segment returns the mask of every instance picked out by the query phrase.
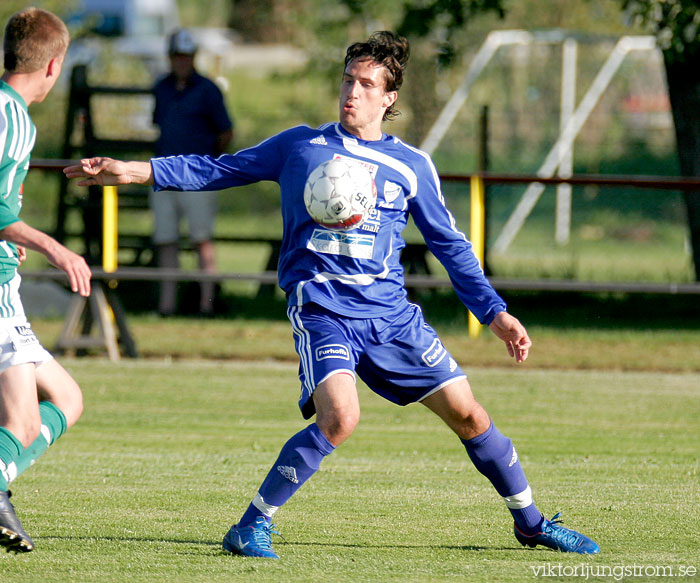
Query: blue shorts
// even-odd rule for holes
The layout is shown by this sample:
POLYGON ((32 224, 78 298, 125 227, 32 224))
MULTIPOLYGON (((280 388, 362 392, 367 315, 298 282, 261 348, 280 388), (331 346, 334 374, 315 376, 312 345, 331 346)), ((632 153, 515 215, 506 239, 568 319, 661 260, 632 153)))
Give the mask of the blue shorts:
POLYGON ((311 396, 318 385, 333 374, 343 372, 359 376, 373 392, 396 404, 403 405, 420 401, 448 384, 467 377, 445 348, 437 334, 425 321, 419 307, 412 304, 397 317, 364 319, 339 316, 315 304, 306 304, 302 306, 290 306, 288 316, 292 325, 296 349, 300 359, 299 376, 301 383, 301 394, 299 405, 305 419, 313 417, 315 410, 311 396))

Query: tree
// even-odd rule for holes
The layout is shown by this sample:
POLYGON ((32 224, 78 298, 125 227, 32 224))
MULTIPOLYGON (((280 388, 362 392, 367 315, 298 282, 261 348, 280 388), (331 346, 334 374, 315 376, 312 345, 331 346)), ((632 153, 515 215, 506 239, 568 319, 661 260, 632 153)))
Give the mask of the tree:
POLYGON ((42 8, 53 12, 60 17, 65 18, 69 13, 77 8, 78 0, 48 0, 37 3, 26 2, 25 0, 4 0, 0 5, 0 27, 3 32, 8 19, 15 13, 29 6, 38 5, 42 8))
POLYGON ((411 84, 412 90, 404 96, 412 113, 410 125, 406 129, 406 140, 418 143, 426 134, 439 110, 435 88, 440 67, 449 66, 464 43, 459 34, 478 15, 488 13, 504 16, 503 0, 231 0, 231 14, 229 24, 248 40, 259 42, 290 42, 304 47, 311 57, 310 68, 317 72, 325 71, 334 88, 338 80, 337 62, 342 61, 347 44, 366 37, 369 32, 381 29, 393 30, 410 39, 412 57, 407 77, 420 80, 411 84))
MULTIPOLYGON (((256 29, 259 41, 274 37, 278 40, 301 41, 312 55, 313 66, 319 70, 329 66, 329 76, 337 83, 337 61, 343 57, 337 50, 351 40, 363 37, 370 30, 381 28, 396 30, 410 39, 412 52, 411 63, 407 74, 412 89, 406 96, 412 115, 405 134, 408 141, 419 143, 432 123, 439 109, 435 89, 440 67, 449 66, 471 41, 482 36, 464 34, 478 16, 481 30, 504 26, 508 28, 566 28, 618 35, 627 32, 630 26, 639 32, 645 27, 655 33, 664 58, 668 88, 675 128, 680 169, 683 176, 700 177, 700 14, 700 3, 696 0, 600 0, 585 2, 566 0, 520 0, 516 3, 503 0, 262 0, 231 0, 236 21, 246 20, 245 27, 256 29), (623 25, 620 9, 628 16, 628 26, 623 25), (263 15, 262 20, 249 18, 257 12, 263 15), (495 23, 487 15, 497 16, 503 22, 495 23)), ((689 227, 696 280, 700 281, 700 192, 686 192, 684 197, 689 227)))
MULTIPOLYGON (((668 89, 675 129, 680 170, 683 176, 700 177, 700 3, 696 0, 619 0, 632 25, 647 27, 655 34, 664 59, 668 89)), ((477 14, 492 11, 504 18, 505 12, 502 0, 433 0, 428 2, 415 1, 406 3, 402 21, 398 29, 403 35, 424 38, 439 38, 439 60, 440 64, 450 64, 455 56, 454 38, 471 18, 477 14)), ((696 281, 700 281, 700 192, 685 192, 684 197, 688 222, 696 281)), ((361 4, 360 0, 354 0, 353 4, 361 4)))
MULTIPOLYGON (((632 25, 650 28, 655 34, 663 54, 670 101, 676 134, 679 163, 682 175, 700 178, 700 5, 697 0, 619 0, 632 25)), ((454 38, 476 14, 495 12, 503 19, 505 12, 503 0, 413 0, 405 3, 398 31, 408 37, 437 40, 439 65, 451 64, 455 57, 454 38)), ((696 280, 700 282, 700 192, 684 192, 696 280)), ((346 4, 358 11, 366 2, 362 0, 345 0, 346 4)), ((423 74, 432 69, 424 67, 426 60, 419 57, 417 65, 423 74)), ((418 99, 425 100, 426 95, 418 95, 418 99)))
POLYGON ((239 32, 245 40, 264 43, 272 43, 284 41, 293 33, 294 27, 290 22, 294 21, 286 16, 294 10, 294 3, 289 0, 231 0, 231 6, 228 24, 239 32))
MULTIPOLYGON (((669 96, 675 128, 680 169, 683 176, 700 177, 700 7, 696 0, 621 0, 622 6, 634 23, 643 25, 655 34, 664 59, 669 96)), ((684 192, 696 281, 700 281, 700 192, 684 192)))
POLYGON ((396 29, 399 34, 408 38, 411 43, 412 54, 409 75, 420 81, 411 84, 412 89, 407 96, 413 116, 412 123, 406 132, 408 140, 418 143, 426 136, 439 109, 435 89, 440 68, 452 66, 458 53, 456 38, 477 15, 491 12, 503 19, 504 11, 502 0, 433 0, 426 2, 418 0, 403 3, 403 11, 396 29))

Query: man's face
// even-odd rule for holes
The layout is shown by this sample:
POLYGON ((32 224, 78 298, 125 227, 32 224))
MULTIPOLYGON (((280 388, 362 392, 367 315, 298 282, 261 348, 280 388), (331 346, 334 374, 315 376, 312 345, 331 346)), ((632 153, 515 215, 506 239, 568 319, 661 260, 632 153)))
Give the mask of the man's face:
POLYGON ((340 90, 340 120, 343 127, 351 133, 362 139, 369 140, 378 140, 382 137, 381 124, 385 110, 394 103, 397 97, 397 91, 385 92, 385 67, 369 59, 355 59, 349 63, 344 72, 340 90))
POLYGON ((170 54, 171 70, 177 79, 182 80, 187 80, 192 74, 194 70, 194 55, 178 53, 170 54))

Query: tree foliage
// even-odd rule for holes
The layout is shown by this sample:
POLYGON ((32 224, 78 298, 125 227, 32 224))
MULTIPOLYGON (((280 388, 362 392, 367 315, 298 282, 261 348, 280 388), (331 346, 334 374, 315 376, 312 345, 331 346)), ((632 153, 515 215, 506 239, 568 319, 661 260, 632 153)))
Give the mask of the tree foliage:
POLYGON ((294 2, 286 0, 232 0, 230 25, 244 34, 248 39, 263 42, 271 38, 296 43, 323 41, 326 36, 333 38, 336 44, 344 44, 337 34, 340 30, 357 32, 363 27, 363 34, 382 28, 390 29, 413 39, 427 39, 434 43, 441 62, 450 63, 455 54, 456 38, 476 16, 491 12, 502 18, 505 13, 503 0, 305 0, 294 2), (287 39, 279 38, 287 34, 287 39))
MULTIPOLYGON (((621 0, 623 8, 634 22, 645 26, 655 33, 659 45, 663 52, 670 100, 676 132, 678 156, 681 173, 686 176, 700 176, 700 160, 698 154, 700 143, 700 119, 697 114, 700 109, 700 38, 698 34, 700 27, 700 7, 696 0, 621 0)), ((695 270, 696 280, 700 282, 700 192, 684 192, 690 235, 690 240, 695 270)))
MULTIPOLYGON (((400 22, 396 28, 397 32, 404 36, 422 39, 431 38, 436 45, 438 61, 440 65, 449 65, 453 63, 456 55, 454 38, 463 31, 465 26, 477 15, 492 12, 503 18, 505 14, 502 0, 433 0, 429 2, 414 0, 403 5, 404 10, 400 22)), ((348 5, 362 4, 361 0, 346 0, 348 5)))
POLYGON ((622 7, 632 24, 643 26, 655 34, 660 48, 665 52, 667 58, 676 61, 686 61, 700 56, 700 6, 696 0, 622 0, 622 7))
POLYGON ((0 4, 0 25, 2 28, 0 35, 4 35, 4 28, 9 18, 15 13, 29 6, 34 5, 53 12, 63 18, 78 5, 78 0, 46 0, 34 3, 23 0, 3 0, 0 4))

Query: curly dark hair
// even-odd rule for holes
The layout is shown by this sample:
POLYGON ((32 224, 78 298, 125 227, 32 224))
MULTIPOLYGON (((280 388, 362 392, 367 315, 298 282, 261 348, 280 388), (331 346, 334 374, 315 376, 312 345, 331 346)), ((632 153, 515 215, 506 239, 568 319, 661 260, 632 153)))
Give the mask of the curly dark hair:
MULTIPOLYGON (((380 31, 372 34, 367 41, 354 43, 347 49, 345 59, 345 68, 352 61, 358 59, 367 59, 384 66, 386 70, 385 81, 385 92, 398 91, 403 84, 403 74, 407 66, 410 53, 408 41, 404 37, 398 36, 389 31, 380 31)), ((401 114, 393 103, 384 113, 383 120, 390 120, 401 114)))

